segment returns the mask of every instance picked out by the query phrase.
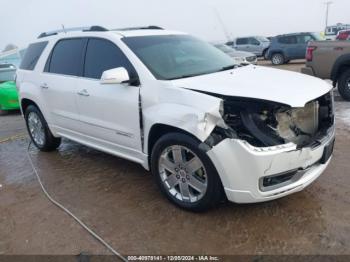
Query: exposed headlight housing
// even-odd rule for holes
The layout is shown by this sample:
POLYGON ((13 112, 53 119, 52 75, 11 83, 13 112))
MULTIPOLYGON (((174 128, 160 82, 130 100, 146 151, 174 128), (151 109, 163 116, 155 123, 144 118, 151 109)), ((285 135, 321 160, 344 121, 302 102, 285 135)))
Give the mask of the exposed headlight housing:
POLYGON ((332 127, 334 122, 332 95, 330 93, 308 103, 302 108, 292 108, 287 105, 268 101, 253 99, 236 98, 228 97, 224 98, 224 111, 223 118, 226 124, 236 133, 238 138, 247 142, 254 147, 261 148, 267 148, 287 144, 294 144, 298 147, 303 147, 314 143, 327 134, 328 129, 332 127))

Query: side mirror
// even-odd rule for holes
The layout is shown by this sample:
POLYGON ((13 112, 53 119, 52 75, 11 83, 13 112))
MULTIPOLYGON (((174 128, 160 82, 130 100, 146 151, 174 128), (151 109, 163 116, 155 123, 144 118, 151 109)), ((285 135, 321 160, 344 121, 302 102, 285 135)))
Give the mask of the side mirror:
POLYGON ((100 83, 103 84, 118 84, 127 83, 131 80, 127 71, 124 67, 118 67, 120 68, 116 68, 104 71, 101 78, 100 83))

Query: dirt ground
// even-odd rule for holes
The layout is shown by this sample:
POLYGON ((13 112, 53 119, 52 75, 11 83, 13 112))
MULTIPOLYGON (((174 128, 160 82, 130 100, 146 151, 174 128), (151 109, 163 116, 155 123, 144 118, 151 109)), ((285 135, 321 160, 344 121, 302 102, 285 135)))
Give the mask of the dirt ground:
MULTIPOLYGON (((251 254, 261 255, 290 254, 350 254, 350 158, 350 103, 337 98, 336 106, 337 114, 337 138, 333 161, 325 173, 315 182, 304 191, 272 202, 250 205, 225 204, 204 214, 197 214, 186 212, 175 207, 166 200, 157 189, 149 173, 137 164, 99 152, 66 140, 56 152, 42 153, 31 147, 31 156, 49 192, 99 234, 117 250, 123 254, 210 254, 214 255, 251 254)), ((105 248, 85 231, 74 221, 50 202, 44 196, 26 158, 27 138, 24 123, 19 112, 0 117, 0 254, 71 254, 75 255, 85 252, 91 254, 111 254, 105 248)), ((281 67, 283 69, 299 71, 304 62, 299 61, 281 67)), ((265 66, 270 63, 262 62, 265 66)))

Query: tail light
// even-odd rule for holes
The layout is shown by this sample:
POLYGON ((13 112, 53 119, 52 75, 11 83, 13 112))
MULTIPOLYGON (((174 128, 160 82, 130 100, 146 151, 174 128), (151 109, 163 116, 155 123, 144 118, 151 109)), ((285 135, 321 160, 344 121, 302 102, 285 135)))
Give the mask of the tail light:
POLYGON ((309 63, 310 62, 313 60, 313 52, 318 48, 314 46, 309 46, 307 49, 306 55, 306 59, 309 63))

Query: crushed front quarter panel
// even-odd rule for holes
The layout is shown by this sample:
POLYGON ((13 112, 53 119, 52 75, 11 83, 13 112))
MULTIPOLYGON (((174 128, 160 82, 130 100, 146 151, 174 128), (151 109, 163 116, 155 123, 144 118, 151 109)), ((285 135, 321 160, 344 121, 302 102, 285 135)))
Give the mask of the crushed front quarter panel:
MULTIPOLYGON (((151 84, 146 84, 141 88, 142 108, 145 141, 148 141, 148 135, 153 125, 160 124, 171 126, 181 129, 195 136, 201 141, 205 141, 217 125, 227 129, 220 113, 222 109, 222 99, 218 98, 198 92, 185 89, 185 88, 174 87, 171 82, 163 81, 165 82, 155 81, 151 84)), ((145 144, 145 152, 148 152, 147 144, 145 144)))

